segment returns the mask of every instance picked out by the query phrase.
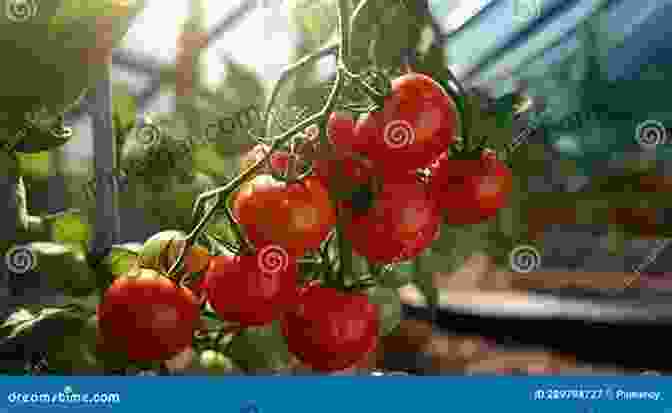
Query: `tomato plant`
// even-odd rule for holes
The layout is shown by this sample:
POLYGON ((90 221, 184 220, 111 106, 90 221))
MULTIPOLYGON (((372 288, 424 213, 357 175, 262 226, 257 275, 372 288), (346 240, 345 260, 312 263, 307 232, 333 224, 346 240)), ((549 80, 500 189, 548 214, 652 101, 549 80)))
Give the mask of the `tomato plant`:
POLYGON ((176 286, 172 281, 155 271, 147 269, 140 269, 136 273, 117 278, 106 291, 98 310, 99 327, 104 347, 127 355, 130 360, 139 361, 156 361, 165 360, 176 354, 191 344, 193 335, 199 315, 198 306, 194 295, 187 288, 176 286))
POLYGON ((296 261, 281 248, 270 245, 252 254, 230 256, 224 255, 214 257, 211 261, 205 277, 205 289, 207 298, 217 314, 223 320, 235 322, 245 326, 264 325, 280 317, 293 301, 296 293, 297 271, 296 261))
POLYGON ((282 328, 289 350, 302 361, 318 371, 335 371, 347 368, 361 360, 377 346, 379 323, 379 316, 377 306, 371 303, 365 294, 345 294, 334 289, 312 284, 301 291, 295 308, 287 313, 282 321, 282 328))

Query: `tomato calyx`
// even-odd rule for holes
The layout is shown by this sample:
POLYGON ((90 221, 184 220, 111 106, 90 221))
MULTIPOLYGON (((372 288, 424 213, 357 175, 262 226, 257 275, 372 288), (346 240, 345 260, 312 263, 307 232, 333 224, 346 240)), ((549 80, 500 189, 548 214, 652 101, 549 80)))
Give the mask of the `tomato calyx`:
POLYGON ((353 212, 357 214, 363 214, 370 209, 373 205, 375 197, 374 189, 373 189, 371 184, 365 184, 357 187, 350 193, 348 194, 346 202, 353 212))

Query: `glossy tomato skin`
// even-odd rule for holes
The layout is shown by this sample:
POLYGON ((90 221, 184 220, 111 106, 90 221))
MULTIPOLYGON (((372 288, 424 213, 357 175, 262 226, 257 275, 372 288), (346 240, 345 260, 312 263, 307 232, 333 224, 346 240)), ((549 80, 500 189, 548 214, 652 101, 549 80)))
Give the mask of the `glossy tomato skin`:
POLYGON ((243 326, 259 326, 267 324, 275 320, 295 302, 298 268, 295 258, 287 255, 281 250, 272 246, 259 249, 255 254, 245 255, 227 255, 213 257, 206 276, 205 287, 208 300, 218 316, 224 320, 239 323, 243 326))
POLYGON ((290 351, 305 364, 317 371, 332 372, 346 369, 363 360, 377 346, 379 322, 378 307, 369 301, 365 294, 344 293, 332 288, 327 288, 312 284, 301 290, 295 307, 282 318, 282 331, 290 351))
POLYGON ((374 263, 385 264, 409 260, 417 256, 435 240, 439 233, 441 218, 436 202, 431 196, 428 186, 416 177, 408 174, 398 176, 383 183, 380 189, 372 194, 372 201, 369 208, 364 210, 355 206, 350 202, 342 203, 348 216, 343 232, 350 242, 354 251, 374 263))
POLYGON ((288 183, 280 181, 269 175, 264 174, 256 177, 242 185, 236 194, 233 203, 233 215, 243 227, 248 238, 256 246, 261 247, 271 244, 281 247, 290 255, 297 257, 304 255, 307 251, 317 249, 336 223, 336 214, 327 190, 320 180, 311 176, 298 182, 288 183))
POLYGON ((503 162, 489 156, 485 156, 481 159, 467 160, 448 159, 447 154, 443 154, 430 167, 431 173, 430 184, 433 196, 436 198, 446 223, 456 225, 477 224, 495 216, 499 210, 507 205, 509 195, 512 189, 512 172, 503 162))
POLYGON ((198 302, 192 292, 186 288, 176 286, 172 281, 152 270, 142 269, 133 276, 123 276, 116 279, 106 291, 98 309, 99 331, 107 349, 127 355, 130 360, 139 361, 153 361, 166 360, 183 350, 192 343, 193 333, 200 318, 198 302))
POLYGON ((439 84, 428 76, 417 73, 408 73, 392 81, 392 93, 385 100, 382 110, 366 114, 358 120, 355 130, 358 140, 366 142, 363 152, 373 163, 382 176, 394 175, 425 167, 456 141, 459 121, 456 105, 452 99, 439 84))
POLYGON ((340 153, 362 153, 366 151, 366 141, 359 139, 355 129, 356 125, 355 119, 349 114, 342 112, 333 112, 330 116, 327 123, 327 134, 331 143, 336 151, 340 153))

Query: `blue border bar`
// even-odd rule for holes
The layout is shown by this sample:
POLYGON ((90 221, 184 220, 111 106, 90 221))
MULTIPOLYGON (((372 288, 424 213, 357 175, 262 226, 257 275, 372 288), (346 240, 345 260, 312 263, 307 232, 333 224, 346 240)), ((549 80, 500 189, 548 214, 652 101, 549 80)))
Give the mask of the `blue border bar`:
POLYGON ((232 413, 288 413, 401 412, 405 413, 438 411, 479 412, 525 411, 550 413, 587 412, 633 413, 663 412, 672 406, 672 379, 656 376, 604 377, 410 377, 398 376, 376 377, 314 377, 228 377, 198 378, 154 377, 0 377, 0 412, 19 412, 45 409, 49 411, 67 407, 89 411, 106 411, 125 412, 144 411, 179 412, 214 411, 232 413), (42 396, 42 402, 26 403, 17 400, 24 396, 18 393, 43 393, 65 401, 65 394, 70 394, 70 401, 76 395, 104 394, 108 397, 115 394, 110 403, 47 402, 46 396, 42 396))

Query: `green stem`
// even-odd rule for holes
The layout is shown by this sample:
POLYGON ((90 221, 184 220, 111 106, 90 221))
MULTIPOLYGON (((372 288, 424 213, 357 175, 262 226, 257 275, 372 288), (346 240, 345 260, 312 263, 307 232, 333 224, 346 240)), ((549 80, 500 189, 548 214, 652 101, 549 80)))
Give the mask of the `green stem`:
POLYGON ((340 64, 346 68, 348 67, 350 52, 350 36, 351 32, 350 9, 349 0, 339 0, 338 5, 338 20, 339 30, 341 35, 338 59, 340 64))
MULTIPOLYGON (((168 271, 169 276, 182 266, 186 252, 194 243, 222 203, 228 202, 229 196, 234 192, 246 181, 256 174, 277 150, 296 134, 311 125, 317 123, 325 122, 336 103, 336 99, 340 94, 344 84, 345 77, 343 73, 343 69, 339 67, 337 71, 336 80, 322 110, 298 123, 293 127, 276 137, 272 138, 273 143, 270 149, 263 158, 258 160, 244 172, 222 187, 200 194, 195 203, 194 210, 199 212, 201 204, 211 198, 219 196, 218 200, 199 222, 187 237, 185 245, 176 261, 168 271)), ((339 61, 347 61, 347 47, 349 47, 349 33, 350 29, 348 0, 339 0, 339 28, 341 36, 339 48, 339 61)), ((279 89, 280 80, 274 89, 279 89)))
POLYGON ((247 238, 241 229, 239 224, 233 215, 227 204, 224 208, 226 219, 232 224, 231 226, 235 237, 240 249, 240 252, 247 253, 254 253, 256 250, 251 242, 247 238))
POLYGON ((281 88, 282 84, 284 84, 295 71, 326 56, 338 53, 339 48, 338 45, 329 45, 320 49, 315 52, 305 56, 283 70, 271 93, 270 97, 265 109, 264 120, 266 123, 264 138, 268 134, 272 120, 271 119, 271 112, 281 88))

